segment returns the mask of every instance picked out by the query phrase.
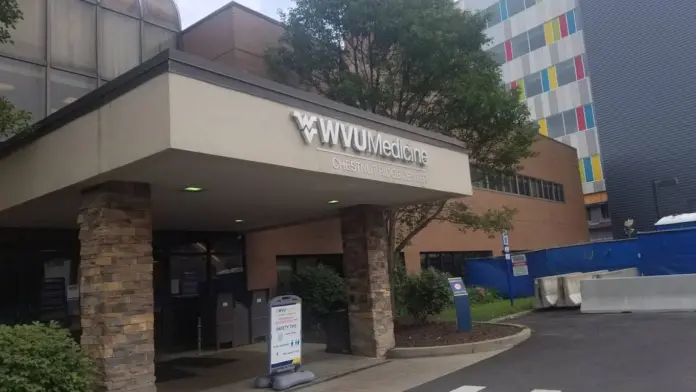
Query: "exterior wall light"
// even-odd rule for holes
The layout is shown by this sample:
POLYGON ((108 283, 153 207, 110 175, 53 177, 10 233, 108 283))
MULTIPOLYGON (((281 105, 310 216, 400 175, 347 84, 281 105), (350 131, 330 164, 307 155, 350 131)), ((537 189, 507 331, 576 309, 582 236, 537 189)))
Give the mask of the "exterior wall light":
POLYGON ((203 191, 203 188, 191 186, 187 187, 182 190, 186 192, 190 192, 194 193, 203 191))

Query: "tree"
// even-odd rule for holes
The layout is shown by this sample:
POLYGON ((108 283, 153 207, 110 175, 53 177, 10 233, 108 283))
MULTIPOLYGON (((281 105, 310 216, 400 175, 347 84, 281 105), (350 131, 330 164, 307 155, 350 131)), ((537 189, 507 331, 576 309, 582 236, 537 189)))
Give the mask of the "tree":
MULTIPOLYGON (((520 169, 520 161, 534 155, 530 147, 537 134, 537 128, 529 119, 529 113, 525 105, 519 101, 520 90, 507 88, 502 82, 498 65, 483 47, 487 42, 484 16, 458 9, 452 0, 296 0, 296 7, 281 16, 286 29, 279 46, 267 50, 267 61, 271 75, 278 81, 312 90, 333 100, 458 139, 468 146, 472 164, 481 175, 510 174, 520 169)), ((396 256, 414 236, 434 221, 439 220, 457 224, 461 230, 482 230, 491 234, 508 227, 515 211, 507 207, 476 214, 464 200, 450 200, 395 209, 384 214, 389 231, 389 269, 394 270, 396 256)))
MULTIPOLYGON (((18 133, 29 129, 29 125, 31 120, 31 114, 14 106, 11 102, 4 97, 0 97, 0 142, 18 133)), ((18 5, 17 0, 0 0, 0 44, 12 44, 11 35, 11 30, 15 29, 18 22, 23 19, 23 15, 18 5)))

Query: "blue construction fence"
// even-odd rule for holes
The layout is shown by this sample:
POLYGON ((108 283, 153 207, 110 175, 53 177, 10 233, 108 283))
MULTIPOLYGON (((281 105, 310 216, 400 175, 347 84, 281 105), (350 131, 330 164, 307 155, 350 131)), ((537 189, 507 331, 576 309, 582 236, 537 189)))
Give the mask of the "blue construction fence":
POLYGON ((679 229, 640 233, 633 239, 591 243, 534 251, 525 253, 527 261, 529 275, 513 277, 510 263, 503 257, 467 260, 464 275, 466 286, 477 286, 494 289, 507 299, 512 292, 513 299, 534 296, 534 279, 542 277, 577 272, 589 272, 601 270, 617 270, 636 267, 643 276, 696 273, 696 228, 679 229))

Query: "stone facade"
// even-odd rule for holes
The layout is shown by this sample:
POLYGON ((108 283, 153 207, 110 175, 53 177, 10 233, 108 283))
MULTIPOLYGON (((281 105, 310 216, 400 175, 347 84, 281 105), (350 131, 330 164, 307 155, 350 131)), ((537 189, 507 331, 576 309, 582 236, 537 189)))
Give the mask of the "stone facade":
POLYGON ((82 343, 84 349, 96 362, 98 373, 97 391, 122 391, 155 392, 153 288, 152 228, 150 202, 150 189, 148 184, 109 182, 84 191, 82 204, 78 218, 81 247, 80 280, 82 343))
POLYGON ((349 313, 351 346, 354 354, 373 357, 384 357, 387 351, 395 346, 391 295, 387 263, 387 232, 382 208, 375 206, 358 206, 343 209, 341 219, 341 229, 343 241, 343 266, 349 289, 349 313))

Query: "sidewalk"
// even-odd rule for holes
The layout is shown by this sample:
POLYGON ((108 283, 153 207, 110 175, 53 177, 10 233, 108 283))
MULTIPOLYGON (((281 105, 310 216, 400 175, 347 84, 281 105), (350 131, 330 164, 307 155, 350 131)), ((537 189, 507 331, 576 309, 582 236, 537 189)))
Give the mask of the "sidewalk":
POLYGON ((295 390, 301 392, 401 392, 420 385, 501 353, 506 350, 501 350, 483 353, 453 356, 396 360, 391 360, 387 363, 331 380, 295 390))

